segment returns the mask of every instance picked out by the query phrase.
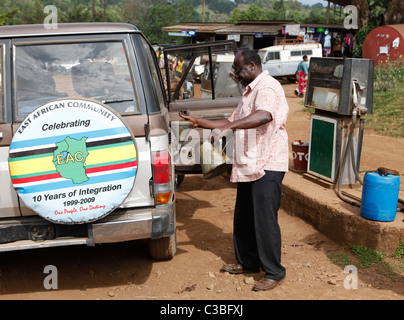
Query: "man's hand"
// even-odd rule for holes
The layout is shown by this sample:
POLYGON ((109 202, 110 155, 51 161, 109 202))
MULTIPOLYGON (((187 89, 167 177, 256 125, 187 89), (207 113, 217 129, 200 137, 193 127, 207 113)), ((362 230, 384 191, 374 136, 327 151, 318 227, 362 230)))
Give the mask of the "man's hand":
POLYGON ((189 116, 185 116, 187 115, 180 114, 181 117, 185 120, 191 121, 193 124, 193 128, 194 128, 198 127, 198 123, 196 118, 189 116))

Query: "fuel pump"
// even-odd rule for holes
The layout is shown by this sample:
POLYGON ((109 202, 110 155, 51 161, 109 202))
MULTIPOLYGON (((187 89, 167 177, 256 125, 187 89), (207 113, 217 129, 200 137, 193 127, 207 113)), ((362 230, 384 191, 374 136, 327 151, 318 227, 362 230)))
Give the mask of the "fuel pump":
MULTIPOLYGON (((308 173, 338 185, 338 197, 352 205, 363 208, 360 203, 350 200, 342 195, 341 186, 345 184, 353 184, 357 181, 364 185, 359 173, 359 169, 364 127, 364 120, 362 116, 373 113, 373 72, 374 64, 373 60, 367 59, 341 58, 312 58, 310 62, 307 89, 305 100, 305 106, 314 108, 314 114, 311 115, 310 142, 308 164, 308 173)), ((399 203, 404 203, 402 199, 398 199, 399 203)), ((404 211, 404 208, 400 208, 396 211, 404 211)))
POLYGON ((357 181, 360 161, 364 127, 364 121, 361 116, 373 112, 373 60, 348 58, 317 58, 313 57, 310 61, 307 90, 305 100, 305 106, 314 108, 314 112, 311 116, 310 141, 308 165, 308 173, 321 178, 332 183, 347 184, 353 184, 357 181), (346 161, 350 165, 345 165, 346 161))

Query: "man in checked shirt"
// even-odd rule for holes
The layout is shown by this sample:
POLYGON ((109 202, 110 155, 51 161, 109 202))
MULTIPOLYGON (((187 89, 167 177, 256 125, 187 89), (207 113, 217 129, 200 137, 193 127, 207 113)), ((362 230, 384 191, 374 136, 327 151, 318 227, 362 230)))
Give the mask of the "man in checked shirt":
POLYGON ((231 76, 242 84, 244 88, 243 95, 237 108, 227 120, 217 120, 199 119, 189 116, 183 116, 184 119, 192 121, 195 127, 214 129, 212 134, 219 138, 228 134, 230 130, 234 132, 234 145, 233 166, 230 180, 237 183, 237 195, 234 214, 234 228, 233 233, 235 252, 237 263, 224 265, 223 270, 233 274, 257 272, 262 268, 266 275, 252 287, 254 291, 274 289, 285 277, 286 271, 281 262, 281 234, 278 222, 278 211, 280 206, 282 181, 288 169, 288 137, 286 129, 286 122, 289 110, 284 91, 279 82, 269 75, 267 71, 262 71, 261 60, 257 53, 252 50, 246 49, 238 52, 235 57, 231 76))

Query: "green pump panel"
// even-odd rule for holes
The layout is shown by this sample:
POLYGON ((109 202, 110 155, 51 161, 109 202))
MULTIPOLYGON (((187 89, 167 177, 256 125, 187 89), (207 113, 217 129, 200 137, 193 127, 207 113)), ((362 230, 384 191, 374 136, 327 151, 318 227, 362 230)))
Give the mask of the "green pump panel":
POLYGON ((309 161, 308 172, 315 173, 327 180, 334 180, 335 176, 335 160, 336 146, 337 120, 329 118, 313 115, 311 119, 311 130, 310 139, 311 141, 309 149, 309 161))

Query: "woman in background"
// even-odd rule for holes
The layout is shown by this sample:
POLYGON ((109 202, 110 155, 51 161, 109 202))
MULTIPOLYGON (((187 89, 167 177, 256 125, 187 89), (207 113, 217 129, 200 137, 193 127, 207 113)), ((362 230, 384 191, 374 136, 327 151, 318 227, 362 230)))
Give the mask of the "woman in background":
POLYGON ((300 62, 297 69, 297 73, 298 87, 295 91, 295 94, 299 97, 303 97, 306 92, 306 87, 308 76, 308 59, 307 55, 303 55, 303 61, 300 62))

